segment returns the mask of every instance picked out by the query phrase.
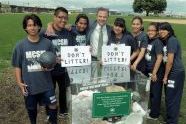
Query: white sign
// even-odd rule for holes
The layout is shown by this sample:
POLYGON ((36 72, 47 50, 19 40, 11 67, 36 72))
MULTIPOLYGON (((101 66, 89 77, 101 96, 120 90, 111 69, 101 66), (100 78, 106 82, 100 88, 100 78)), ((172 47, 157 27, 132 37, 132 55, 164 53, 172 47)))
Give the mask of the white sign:
POLYGON ((110 64, 120 64, 129 65, 130 63, 130 58, 131 48, 130 46, 126 46, 122 44, 118 44, 120 45, 103 46, 102 49, 102 61, 103 65, 110 64))
POLYGON ((111 81, 109 82, 116 83, 130 82, 130 67, 126 65, 120 65, 122 64, 117 65, 111 64, 113 65, 104 65, 102 69, 102 76, 104 77, 106 77, 111 81))
POLYGON ((91 66, 89 65, 87 66, 72 67, 69 67, 67 68, 68 74, 72 84, 76 84, 74 83, 78 84, 87 83, 89 80, 90 82, 91 74, 91 66))
POLYGON ((79 66, 90 65, 91 63, 91 58, 90 47, 88 46, 62 46, 61 49, 61 60, 62 58, 61 65, 63 67, 75 66, 79 66))
POLYGON ((91 66, 91 78, 98 79, 96 78, 100 78, 103 80, 101 81, 106 81, 108 83, 117 83, 130 82, 130 67, 127 65, 116 64, 112 64, 104 65, 99 67, 97 64, 98 63, 92 63, 91 66))

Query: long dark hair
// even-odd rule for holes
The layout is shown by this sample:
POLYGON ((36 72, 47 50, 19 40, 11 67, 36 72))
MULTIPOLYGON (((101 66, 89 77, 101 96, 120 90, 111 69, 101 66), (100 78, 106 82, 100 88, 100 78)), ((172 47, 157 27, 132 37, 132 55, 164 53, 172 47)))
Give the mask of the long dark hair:
POLYGON ((116 18, 114 22, 114 25, 117 26, 118 26, 124 29, 123 32, 123 33, 126 32, 126 27, 125 20, 122 18, 116 18))
POLYGON ((170 23, 166 22, 163 22, 159 24, 159 30, 166 30, 169 32, 168 36, 169 34, 168 38, 169 37, 173 36, 176 37, 173 29, 170 23))
POLYGON ((85 14, 78 14, 75 21, 75 25, 77 25, 77 24, 81 18, 86 20, 87 22, 87 28, 84 30, 88 30, 89 26, 89 19, 87 15, 85 14))
MULTIPOLYGON (((124 29, 122 32, 123 35, 129 34, 130 35, 132 34, 127 30, 125 22, 125 19, 121 18, 120 19, 119 17, 115 19, 114 24, 116 26, 118 26, 124 29)), ((114 31, 112 28, 111 35, 111 39, 115 41, 116 40, 116 36, 114 31)))
MULTIPOLYGON (((122 33, 125 34, 126 33, 130 33, 127 31, 126 22, 125 24, 125 19, 121 18, 120 19, 119 17, 115 19, 114 24, 116 26, 118 26, 124 29, 122 33)), ((114 33, 114 31, 112 30, 113 35, 114 33)))

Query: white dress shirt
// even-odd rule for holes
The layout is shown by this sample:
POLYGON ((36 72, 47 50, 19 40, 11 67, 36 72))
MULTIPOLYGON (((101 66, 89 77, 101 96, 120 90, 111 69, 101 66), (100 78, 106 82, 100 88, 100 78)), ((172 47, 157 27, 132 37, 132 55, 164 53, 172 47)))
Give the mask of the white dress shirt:
MULTIPOLYGON (((94 30, 91 35, 90 40, 90 45, 92 48, 92 54, 91 52, 92 56, 97 57, 98 45, 99 39, 99 35, 101 28, 101 27, 98 23, 96 27, 94 30)), ((108 36, 107 32, 106 25, 104 25, 102 30, 103 34, 103 45, 107 45, 108 40, 108 36)))

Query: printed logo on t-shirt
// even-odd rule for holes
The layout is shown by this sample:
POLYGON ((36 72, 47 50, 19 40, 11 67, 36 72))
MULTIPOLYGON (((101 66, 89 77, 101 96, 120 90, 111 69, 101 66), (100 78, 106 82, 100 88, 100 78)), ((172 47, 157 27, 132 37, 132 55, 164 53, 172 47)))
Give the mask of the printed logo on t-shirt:
POLYGON ((175 88, 175 81, 173 80, 169 80, 168 79, 167 84, 168 82, 167 87, 171 88, 175 88))
POLYGON ((163 48, 163 62, 166 63, 167 61, 167 47, 165 45, 163 48))
POLYGON ((78 44, 78 46, 85 46, 86 44, 86 35, 77 35, 76 38, 76 40, 78 44))
POLYGON ((28 51, 24 52, 26 53, 26 58, 28 62, 27 67, 28 72, 31 72, 42 71, 41 65, 40 65, 38 61, 37 61, 41 54, 45 52, 45 50, 39 50, 37 51, 28 51))
POLYGON ((138 46, 140 49, 141 42, 142 41, 138 41, 138 46))
POLYGON ((59 56, 60 54, 60 50, 61 46, 68 46, 68 39, 54 39, 53 38, 52 43, 56 52, 56 55, 59 56))
POLYGON ((145 58, 147 61, 151 61, 151 57, 150 53, 152 49, 152 45, 148 45, 146 55, 145 53, 145 58))

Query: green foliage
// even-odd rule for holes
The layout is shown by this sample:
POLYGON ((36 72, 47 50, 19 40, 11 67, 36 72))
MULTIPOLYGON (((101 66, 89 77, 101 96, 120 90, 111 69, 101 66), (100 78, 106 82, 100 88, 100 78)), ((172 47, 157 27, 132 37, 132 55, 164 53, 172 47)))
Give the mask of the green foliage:
MULTIPOLYGON (((22 28, 22 20, 25 14, 0 14, 0 28, 1 26, 0 35, 0 67, 2 70, 2 67, 7 67, 7 64, 3 64, 4 62, 2 61, 9 61, 11 58, 12 52, 15 45, 18 41, 26 36, 26 34, 24 30, 22 28)), ((185 35, 186 29, 183 25, 179 24, 172 24, 176 34, 182 46, 182 49, 186 50, 186 41, 185 43, 186 39, 185 35)), ((108 22, 111 25, 113 25, 113 23, 116 17, 121 17, 125 19, 127 27, 128 30, 130 31, 132 16, 110 16, 108 22)), ((53 15, 51 14, 39 14, 40 19, 41 18, 43 25, 43 27, 46 27, 48 22, 51 22, 53 17, 53 15)), ((69 22, 70 24, 74 24, 75 18, 78 15, 72 14, 70 15, 69 16, 69 22)), ((88 15, 91 21, 95 19, 95 15, 88 15)), ((150 22, 144 22, 144 24, 145 30, 150 22)), ((157 19, 157 17, 144 17, 146 18, 150 18, 157 19)), ((158 18, 160 18, 159 16, 158 18)), ((162 16, 161 18, 163 18, 162 16)), ((168 19, 170 19, 169 17, 168 19)))
POLYGON ((154 14, 157 14, 162 12, 165 11, 166 7, 167 7, 167 3, 166 0, 153 0, 155 1, 155 5, 153 9, 154 9, 154 14))
POLYGON ((134 12, 138 13, 142 13, 143 11, 142 4, 142 0, 134 0, 133 4, 133 8, 134 12))
POLYGON ((133 4, 133 8, 134 12, 141 13, 145 11, 147 16, 150 14, 148 13, 152 13, 157 14, 162 12, 166 9, 167 5, 167 4, 166 0, 134 0, 133 4))

